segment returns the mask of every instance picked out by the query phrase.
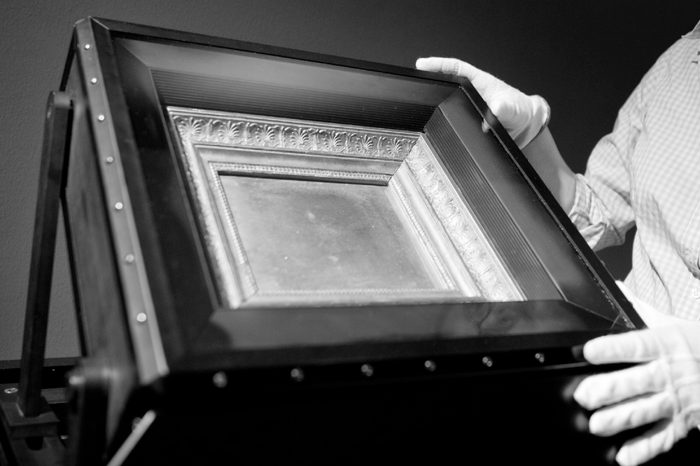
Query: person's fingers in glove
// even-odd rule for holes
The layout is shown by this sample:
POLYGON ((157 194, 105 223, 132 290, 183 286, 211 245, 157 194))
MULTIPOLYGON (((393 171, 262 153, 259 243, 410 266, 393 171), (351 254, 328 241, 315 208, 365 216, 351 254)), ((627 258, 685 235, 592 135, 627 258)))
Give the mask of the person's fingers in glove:
POLYGON ((416 60, 416 68, 420 70, 435 72, 461 77, 469 80, 507 131, 511 137, 521 149, 534 139, 548 122, 550 114, 550 107, 543 98, 537 95, 527 95, 490 74, 479 69, 466 62, 453 58, 429 57, 416 60))
POLYGON ((678 324, 602 337, 589 341, 584 347, 584 357, 593 364, 602 364, 628 362, 642 364, 614 372, 589 376, 580 383, 574 394, 575 400, 586 409, 595 410, 589 421, 589 430, 596 435, 609 436, 625 430, 656 423, 654 427, 644 434, 625 443, 616 455, 617 462, 624 466, 641 464, 670 449, 676 442, 685 437, 690 430, 700 424, 700 324, 693 322, 678 324))

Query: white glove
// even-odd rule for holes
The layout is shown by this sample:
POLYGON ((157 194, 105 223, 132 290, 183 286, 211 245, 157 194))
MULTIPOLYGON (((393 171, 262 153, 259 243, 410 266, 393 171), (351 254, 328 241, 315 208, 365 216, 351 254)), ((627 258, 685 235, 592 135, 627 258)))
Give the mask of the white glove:
POLYGON ((548 122, 550 115, 550 109, 545 99, 537 95, 529 96, 491 75, 465 62, 453 58, 429 57, 416 60, 416 69, 452 75, 469 79, 475 88, 521 150, 534 139, 548 122))
POLYGON ((668 450, 692 429, 700 424, 700 323, 688 321, 683 323, 596 338, 586 343, 583 350, 584 356, 592 364, 627 362, 646 363, 614 372, 589 376, 580 383, 574 394, 575 400, 586 409, 596 410, 589 419, 589 430, 595 435, 610 436, 624 430, 661 421, 644 434, 625 443, 616 455, 617 462, 624 466, 641 464, 668 450))

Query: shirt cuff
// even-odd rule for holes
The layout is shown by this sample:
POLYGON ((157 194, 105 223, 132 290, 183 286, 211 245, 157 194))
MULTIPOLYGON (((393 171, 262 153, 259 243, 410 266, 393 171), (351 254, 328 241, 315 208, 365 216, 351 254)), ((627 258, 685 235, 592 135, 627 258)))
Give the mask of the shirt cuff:
POLYGON ((584 176, 576 173, 574 202, 569 213, 569 218, 591 248, 595 250, 604 247, 612 239, 608 230, 608 219, 595 201, 595 193, 588 184, 584 176))
POLYGON ((584 177, 580 174, 575 174, 575 191, 573 204, 568 214, 570 219, 577 229, 581 230, 590 225, 591 203, 591 197, 590 188, 585 181, 584 177))

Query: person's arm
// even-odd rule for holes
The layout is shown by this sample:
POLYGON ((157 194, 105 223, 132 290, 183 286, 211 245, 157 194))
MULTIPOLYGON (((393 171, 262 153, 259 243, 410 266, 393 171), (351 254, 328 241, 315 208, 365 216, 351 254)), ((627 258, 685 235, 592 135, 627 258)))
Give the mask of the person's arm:
POLYGON ((523 153, 554 196, 565 212, 570 212, 574 203, 576 184, 576 176, 564 160, 559 151, 548 127, 545 126, 535 138, 526 146, 521 149, 523 153))
POLYGON ((635 92, 620 112, 614 131, 599 142, 589 160, 588 169, 585 176, 574 174, 560 154, 548 127, 550 109, 545 99, 537 95, 528 95, 466 62, 454 58, 430 57, 417 59, 416 65, 418 69, 452 75, 469 79, 472 84, 521 150, 591 247, 598 249, 624 241, 626 231, 634 225, 634 213, 630 203, 628 163, 628 158, 633 151, 640 125, 639 93, 635 92))
POLYGON ((429 57, 417 59, 416 64, 417 69, 468 78, 478 92, 538 173, 564 210, 568 213, 573 205, 576 181, 574 174, 561 156, 547 125, 550 117, 550 109, 545 99, 537 95, 527 95, 506 83, 466 62, 453 58, 429 57))

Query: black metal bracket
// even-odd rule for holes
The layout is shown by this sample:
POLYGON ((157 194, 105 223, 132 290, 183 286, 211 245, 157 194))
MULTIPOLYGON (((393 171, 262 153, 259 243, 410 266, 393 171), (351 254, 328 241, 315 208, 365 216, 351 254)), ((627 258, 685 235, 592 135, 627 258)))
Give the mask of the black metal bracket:
POLYGON ((108 396, 108 387, 109 373, 105 365, 85 358, 70 374, 68 392, 69 397, 68 412, 69 422, 67 458, 67 465, 74 466, 92 466, 104 464, 106 441, 105 431, 108 396))
POLYGON ((52 448, 51 458, 64 458, 63 446, 58 437, 58 418, 42 395, 42 374, 45 352, 56 237, 61 195, 65 187, 72 117, 72 102, 67 93, 51 92, 47 101, 32 250, 27 298, 19 386, 3 386, 0 395, 0 416, 6 440, 13 450, 14 460, 23 464, 44 464, 40 458, 47 455, 41 449, 52 448))

